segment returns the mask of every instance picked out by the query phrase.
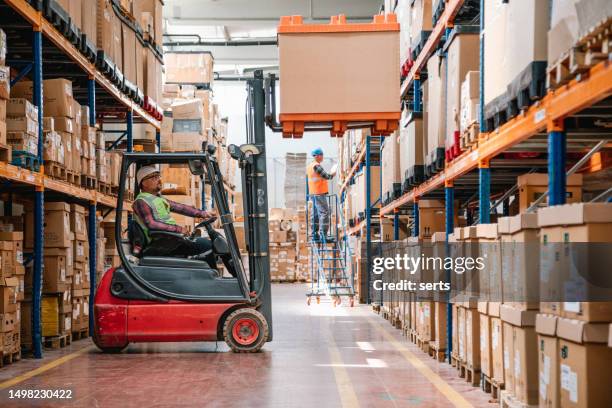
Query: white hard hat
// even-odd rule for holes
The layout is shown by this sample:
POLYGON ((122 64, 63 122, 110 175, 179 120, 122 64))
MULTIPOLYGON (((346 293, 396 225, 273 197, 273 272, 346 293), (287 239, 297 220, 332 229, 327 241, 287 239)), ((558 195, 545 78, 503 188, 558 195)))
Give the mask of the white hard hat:
POLYGON ((155 166, 149 165, 151 166, 144 166, 139 169, 136 176, 138 185, 145 179, 151 175, 159 172, 158 168, 155 166))

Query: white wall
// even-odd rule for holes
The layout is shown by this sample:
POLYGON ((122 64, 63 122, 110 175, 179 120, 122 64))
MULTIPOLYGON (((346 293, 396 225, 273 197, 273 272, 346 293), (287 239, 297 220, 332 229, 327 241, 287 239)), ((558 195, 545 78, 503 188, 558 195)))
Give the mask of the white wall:
MULTIPOLYGON (((328 132, 318 132, 308 133, 301 139, 284 139, 280 133, 275 133, 266 127, 266 146, 268 178, 269 207, 282 207, 284 202, 283 191, 285 171, 284 159, 286 153, 308 153, 310 158, 310 151, 316 147, 321 147, 326 154, 326 158, 333 159, 337 158, 337 140, 331 137, 328 132)), ((228 82, 216 81, 213 86, 215 103, 219 104, 220 117, 228 117, 228 144, 242 144, 246 142, 245 118, 246 82, 228 82)), ((240 174, 237 173, 236 185, 240 187, 240 174)), ((326 162, 325 166, 329 171, 331 166, 326 162)))

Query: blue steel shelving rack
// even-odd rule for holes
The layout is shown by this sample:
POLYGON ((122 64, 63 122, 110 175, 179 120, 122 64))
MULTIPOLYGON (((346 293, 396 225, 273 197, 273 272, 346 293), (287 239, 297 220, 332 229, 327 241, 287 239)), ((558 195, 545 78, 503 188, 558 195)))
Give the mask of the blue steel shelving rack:
MULTIPOLYGON (((115 207, 115 198, 92 191, 80 188, 46 177, 44 173, 43 152, 43 127, 39 126, 38 158, 41 164, 40 171, 36 173, 4 163, 0 163, 0 178, 6 179, 11 183, 23 184, 34 188, 34 229, 32 307, 32 350, 35 358, 42 358, 41 302, 43 277, 44 221, 44 208, 45 194, 47 190, 88 204, 89 248, 90 297, 89 308, 89 328, 91 336, 93 328, 93 300, 96 288, 97 251, 97 221, 98 205, 111 209, 115 207)), ((30 61, 17 61, 15 66, 23 67, 11 82, 12 85, 30 74, 33 85, 33 104, 38 107, 38 119, 41 125, 44 117, 42 88, 44 68, 43 51, 44 47, 55 47, 69 60, 87 74, 87 102, 90 112, 88 120, 90 126, 96 126, 96 86, 100 85, 102 91, 114 98, 113 109, 120 105, 126 112, 127 139, 128 151, 132 151, 134 112, 143 120, 156 127, 158 147, 160 142, 159 131, 159 123, 115 87, 91 64, 82 57, 77 49, 71 44, 25 0, 3 0, 0 6, 4 10, 15 12, 15 20, 23 19, 21 26, 32 26, 32 57, 30 61)), ((12 213, 12 195, 6 207, 8 213, 12 213)), ((65 77, 71 78, 70 73, 66 73, 65 77)))
MULTIPOLYGON (((548 171, 549 177, 548 193, 549 205, 560 205, 566 203, 566 174, 568 146, 578 146, 581 141, 579 137, 573 138, 568 137, 565 119, 579 112, 593 108, 598 108, 598 104, 607 102, 612 94, 612 63, 608 60, 597 64, 564 86, 550 92, 536 104, 528 108, 493 132, 487 134, 484 125, 484 47, 485 43, 484 28, 484 0, 480 0, 480 104, 480 139, 477 147, 445 165, 445 169, 397 199, 381 208, 380 215, 394 214, 394 239, 399 238, 399 210, 411 204, 414 212, 413 235, 418 236, 419 224, 419 199, 427 195, 445 200, 445 228, 448 252, 448 235, 454 232, 455 200, 468 200, 465 192, 458 189, 458 184, 467 185, 463 178, 476 169, 476 186, 470 186, 471 190, 476 190, 479 211, 477 223, 490 223, 493 208, 491 200, 492 190, 497 177, 492 171, 496 164, 490 162, 498 155, 542 133, 547 133, 547 140, 539 142, 546 145, 548 156, 545 167, 540 165, 540 169, 548 171)), ((440 41, 447 37, 465 0, 449 0, 442 15, 438 20, 429 38, 416 60, 401 88, 402 97, 408 97, 408 89, 412 90, 413 103, 412 111, 421 112, 421 73, 425 68, 427 61, 439 46, 440 41)), ((447 302, 447 356, 449 363, 452 350, 452 305, 447 302)), ((494 203, 495 207, 502 205, 502 215, 509 215, 509 206, 507 198, 494 203)), ((582 158, 580 163, 596 152, 603 142, 594 140, 589 141, 597 144, 582 158)), ((353 228, 347 233, 356 233, 359 229, 353 228)))

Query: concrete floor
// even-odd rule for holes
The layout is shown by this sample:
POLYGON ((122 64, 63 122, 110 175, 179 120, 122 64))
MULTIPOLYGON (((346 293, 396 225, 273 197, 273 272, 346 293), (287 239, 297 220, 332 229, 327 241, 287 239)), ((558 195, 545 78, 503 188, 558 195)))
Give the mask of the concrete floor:
POLYGON ((400 331, 393 328, 367 306, 343 306, 334 308, 328 300, 307 307, 305 300, 306 285, 274 285, 273 290, 275 340, 264 347, 264 352, 252 355, 233 355, 223 343, 177 343, 132 345, 121 355, 103 355, 87 340, 77 341, 65 349, 46 352, 43 360, 24 359, 18 363, 0 369, 0 407, 42 406, 129 407, 289 407, 429 407, 464 406, 493 407, 488 401, 489 395, 457 378, 456 371, 445 363, 437 363, 401 337, 400 331), (69 400, 17 400, 9 398, 9 391, 23 389, 71 389, 73 398, 69 400))

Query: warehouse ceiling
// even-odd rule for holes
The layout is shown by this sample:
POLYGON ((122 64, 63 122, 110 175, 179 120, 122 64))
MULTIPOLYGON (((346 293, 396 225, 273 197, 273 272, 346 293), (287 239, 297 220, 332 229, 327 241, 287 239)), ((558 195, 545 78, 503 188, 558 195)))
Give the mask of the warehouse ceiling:
POLYGON ((166 46, 166 50, 195 51, 200 50, 211 51, 215 58, 215 70, 223 76, 241 74, 245 68, 262 67, 273 67, 278 65, 278 54, 276 45, 253 45, 248 46, 218 45, 210 45, 211 42, 234 43, 244 41, 262 41, 266 44, 276 40, 276 27, 281 16, 288 15, 302 15, 306 22, 327 22, 332 15, 345 14, 350 21, 369 21, 380 9, 383 0, 166 0, 164 8, 165 32, 176 36, 165 36, 164 43, 175 44, 166 46), (203 45, 195 45, 195 43, 206 43, 203 45), (177 46, 177 42, 186 45, 177 46))

